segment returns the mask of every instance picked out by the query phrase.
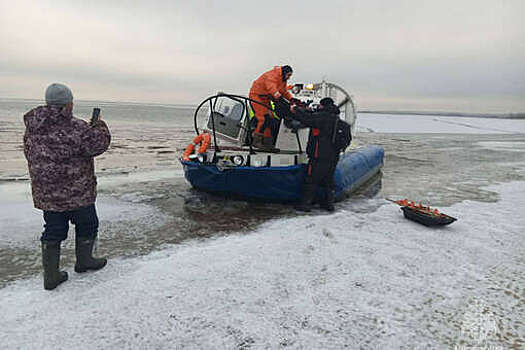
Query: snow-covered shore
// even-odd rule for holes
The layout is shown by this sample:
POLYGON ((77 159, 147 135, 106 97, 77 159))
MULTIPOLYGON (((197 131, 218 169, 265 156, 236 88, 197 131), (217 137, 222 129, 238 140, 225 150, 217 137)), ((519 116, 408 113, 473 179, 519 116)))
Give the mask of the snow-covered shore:
POLYGON ((74 349, 129 348, 275 348, 287 346, 312 349, 349 348, 449 347, 464 344, 506 345, 517 344, 525 332, 523 303, 525 262, 523 210, 525 206, 525 182, 516 182, 490 187, 502 197, 498 203, 463 202, 441 210, 460 219, 447 228, 430 229, 404 219, 397 206, 386 203, 374 213, 360 213, 341 211, 331 215, 313 215, 268 222, 249 235, 232 235, 204 241, 191 241, 139 258, 111 260, 107 268, 99 272, 80 275, 70 271, 70 280, 51 292, 42 290, 41 276, 19 281, 0 290, 0 335, 2 348, 74 349))

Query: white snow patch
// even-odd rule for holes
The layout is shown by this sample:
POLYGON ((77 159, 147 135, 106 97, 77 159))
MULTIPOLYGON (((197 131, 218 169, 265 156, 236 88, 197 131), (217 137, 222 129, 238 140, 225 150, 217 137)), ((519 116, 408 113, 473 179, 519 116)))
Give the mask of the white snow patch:
MULTIPOLYGON (((44 223, 43 218, 42 211, 34 208, 33 203, 31 198, 24 200, 12 200, 0 203, 0 246, 24 246, 33 245, 35 241, 39 240, 42 232, 44 223)), ((165 219, 159 212, 157 208, 144 204, 132 203, 106 196, 99 196, 96 203, 97 213, 100 221, 105 221, 140 220, 144 218, 155 217, 160 225, 165 219)), ((73 230, 72 225, 69 230, 73 230)))
MULTIPOLYGON (((40 276, 20 281, 0 290, 0 335, 3 349, 28 348, 49 349, 154 348, 276 348, 283 347, 319 349, 336 348, 395 348, 406 347, 441 348, 451 339, 457 339, 473 317, 472 298, 493 308, 504 307, 504 299, 485 304, 487 275, 494 266, 509 265, 523 254, 524 230, 522 211, 525 206, 525 183, 519 182, 489 188, 500 193, 502 200, 498 203, 464 202, 441 210, 460 219, 447 228, 431 229, 404 219, 397 206, 387 203, 372 213, 337 212, 332 215, 306 216, 270 222, 249 235, 232 235, 204 241, 194 241, 140 258, 112 259, 103 271, 79 275, 70 271, 70 280, 51 292, 43 290, 40 276)), ((507 313, 503 317, 518 322, 521 316, 507 313)))
POLYGON ((454 134, 458 133, 471 134, 508 134, 525 133, 525 121, 513 119, 479 118, 457 117, 421 115, 398 115, 365 113, 360 113, 357 120, 357 125, 358 131, 363 132, 398 133, 450 133, 454 134))
MULTIPOLYGON (((0 196, 2 200, 0 204, 0 245, 26 245, 40 238, 44 223, 41 210, 34 208, 31 193, 31 186, 29 180, 19 182, 8 182, 0 185, 0 196)), ((155 208, 144 203, 151 200, 162 197, 162 195, 145 195, 137 192, 123 195, 118 199, 104 195, 98 195, 96 206, 99 219, 103 221, 139 220, 150 218, 149 222, 158 226, 167 219, 155 208)), ((181 176, 183 170, 167 171, 158 171, 142 172, 98 177, 99 188, 117 185, 121 183, 156 180, 181 176)))
POLYGON ((525 152, 525 141, 481 141, 477 143, 482 147, 486 149, 498 151, 522 152, 525 152))

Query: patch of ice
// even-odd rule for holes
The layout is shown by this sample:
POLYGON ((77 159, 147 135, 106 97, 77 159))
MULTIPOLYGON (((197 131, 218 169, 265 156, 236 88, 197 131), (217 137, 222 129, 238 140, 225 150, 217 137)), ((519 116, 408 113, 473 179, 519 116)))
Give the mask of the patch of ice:
POLYGON ((477 143, 482 147, 491 150, 501 151, 520 152, 525 152, 525 141, 481 141, 477 143))
POLYGON ((142 182, 159 180, 172 178, 177 177, 183 177, 184 173, 182 169, 172 169, 168 170, 163 170, 141 171, 133 172, 122 174, 111 174, 98 177, 98 184, 104 187, 113 186, 117 186, 120 184, 134 182, 142 182))
MULTIPOLYGON (((0 184, 0 196, 3 200, 0 204, 0 245, 13 245, 22 246, 38 239, 43 229, 42 211, 34 208, 31 195, 31 186, 29 180, 19 182, 8 182, 0 184)), ((147 217, 155 217, 159 226, 163 218, 156 208, 138 203, 144 203, 163 196, 161 195, 146 195, 138 193, 125 194, 118 200, 109 196, 99 195, 96 203, 99 220, 115 221, 124 220, 140 220, 147 217)), ((158 171, 142 172, 98 177, 99 189, 124 183, 157 180, 183 176, 183 171, 179 169, 172 171, 158 171)))
POLYGON ((162 198, 165 196, 162 194, 158 194, 154 195, 150 194, 149 195, 139 192, 135 192, 131 193, 128 193, 123 195, 118 198, 123 201, 135 203, 148 202, 153 200, 155 199, 162 198))
POLYGON ((386 133, 443 133, 488 134, 521 134, 525 133, 525 121, 521 120, 506 119, 486 118, 448 117, 424 115, 395 115, 367 113, 358 115, 358 131, 368 131, 386 133))
MULTIPOLYGON (((42 211, 34 208, 31 199, 24 201, 12 201, 0 204, 0 245, 17 246, 24 246, 30 244, 39 239, 40 235, 43 230, 43 222, 42 211)), ((126 201, 121 201, 111 197, 99 195, 96 204, 98 217, 102 222, 107 221, 138 220, 153 216, 158 217, 159 225, 162 223, 162 215, 158 214, 158 209, 144 204, 137 204, 126 201)), ((74 230, 71 225, 69 230, 74 230)))

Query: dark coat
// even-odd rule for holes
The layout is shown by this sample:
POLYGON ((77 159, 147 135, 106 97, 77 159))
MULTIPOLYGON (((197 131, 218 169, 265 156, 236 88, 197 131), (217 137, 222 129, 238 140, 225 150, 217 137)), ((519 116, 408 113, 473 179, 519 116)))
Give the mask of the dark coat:
POLYGON ((306 151, 310 160, 329 161, 333 161, 337 159, 339 155, 338 151, 334 146, 332 139, 334 132, 335 123, 339 116, 340 110, 335 106, 328 106, 315 112, 311 112, 301 108, 296 108, 292 117, 302 123, 302 124, 311 128, 306 151))
POLYGON ((94 203, 96 199, 96 179, 94 169, 94 157, 104 153, 110 145, 110 133, 105 123, 101 121, 95 126, 90 126, 86 121, 73 117, 71 113, 62 108, 54 106, 40 106, 23 115, 26 128, 24 136, 24 153, 27 160, 31 181, 34 206, 39 209, 51 211, 65 211, 77 209, 94 203))

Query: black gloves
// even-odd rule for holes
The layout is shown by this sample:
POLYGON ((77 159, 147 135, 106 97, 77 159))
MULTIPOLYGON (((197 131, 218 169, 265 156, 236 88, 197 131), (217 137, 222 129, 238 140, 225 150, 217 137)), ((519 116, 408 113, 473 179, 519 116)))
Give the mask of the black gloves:
POLYGON ((290 101, 290 102, 292 105, 296 105, 304 108, 305 106, 306 108, 306 104, 300 100, 295 98, 292 98, 290 101))
POLYGON ((284 124, 287 128, 292 129, 293 132, 297 132, 297 130, 306 127, 299 122, 299 121, 291 119, 285 119, 284 122, 284 124))
POLYGON ((275 102, 276 107, 287 109, 289 109, 290 105, 286 99, 282 96, 280 96, 275 102))
POLYGON ((282 96, 280 97, 275 102, 275 111, 277 115, 286 119, 289 116, 290 112, 290 106, 288 102, 282 96))

